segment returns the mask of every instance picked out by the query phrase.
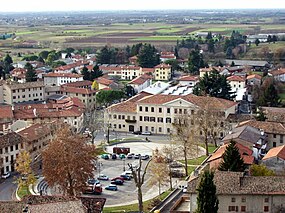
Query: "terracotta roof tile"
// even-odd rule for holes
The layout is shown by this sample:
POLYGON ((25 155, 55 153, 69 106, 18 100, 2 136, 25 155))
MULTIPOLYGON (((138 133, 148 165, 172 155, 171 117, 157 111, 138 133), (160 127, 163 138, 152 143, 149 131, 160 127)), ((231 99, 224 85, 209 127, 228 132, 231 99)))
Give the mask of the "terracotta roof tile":
POLYGON ((227 80, 230 81, 245 81, 245 78, 240 76, 234 75, 227 77, 227 80))
POLYGON ((156 65, 155 68, 171 68, 172 66, 168 64, 162 63, 163 64, 156 65))
POLYGON ((150 79, 152 79, 152 76, 146 75, 141 75, 143 76, 139 76, 135 78, 130 82, 127 84, 133 84, 140 85, 144 83, 150 79))
POLYGON ((51 123, 47 124, 49 123, 43 124, 38 123, 33 125, 32 125, 22 130, 18 131, 19 136, 20 135, 28 141, 34 141, 39 139, 50 134, 52 132, 51 123))
POLYGON ((44 87, 44 85, 43 81, 37 81, 35 82, 18 83, 14 83, 14 82, 9 84, 5 84, 12 89, 20 89, 33 88, 44 87))
POLYGON ((247 80, 255 78, 261 80, 262 78, 262 76, 256 74, 252 74, 252 75, 247 76, 247 80))
POLYGON ((62 77, 75 78, 79 78, 83 77, 83 75, 71 73, 55 73, 51 72, 43 75, 45 76, 43 77, 62 77))
POLYGON ((8 105, 0 105, 0 122, 2 118, 3 119, 12 119, 13 117, 13 115, 12 106, 8 105))
POLYGON ((67 83, 61 86, 70 87, 91 87, 93 82, 92 81, 84 80, 82 81, 80 81, 67 83))
POLYGON ((8 147, 18 144, 23 143, 25 140, 22 136, 14 132, 13 132, 6 134, 2 136, 0 136, 0 149, 7 147, 8 147))
POLYGON ((100 77, 96 79, 94 79, 98 82, 96 83, 102 84, 108 86, 114 82, 115 81, 111 80, 101 77, 100 77))
POLYGON ((285 145, 281 146, 279 146, 277 147, 271 148, 268 152, 263 158, 262 160, 265 160, 273 157, 277 157, 282 159, 285 160, 285 145))
POLYGON ((61 85, 60 91, 64 93, 74 93, 83 94, 87 95, 96 93, 98 91, 94 90, 85 88, 69 87, 67 85, 67 87, 63 85, 62 87, 61 85))
POLYGON ((266 133, 277 134, 281 134, 285 135, 285 126, 283 124, 276 122, 258 121, 252 120, 248 120, 250 121, 246 121, 239 124, 239 126, 245 126, 243 125, 251 126, 257 128, 261 130, 261 129, 265 131, 266 133))
POLYGON ((280 69, 272 71, 269 73, 272 74, 274 76, 278 75, 282 75, 285 74, 285 68, 281 69, 280 69))
POLYGON ((178 81, 198 81, 199 79, 199 77, 198 76, 194 76, 186 75, 187 76, 183 76, 178 79, 178 81))

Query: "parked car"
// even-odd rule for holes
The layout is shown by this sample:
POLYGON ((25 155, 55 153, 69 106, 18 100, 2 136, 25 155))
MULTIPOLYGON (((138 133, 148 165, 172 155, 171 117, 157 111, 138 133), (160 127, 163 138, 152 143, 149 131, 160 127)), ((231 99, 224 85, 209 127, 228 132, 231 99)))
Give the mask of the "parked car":
POLYGON ((139 154, 138 154, 134 155, 135 160, 136 159, 139 159, 141 155, 139 154))
POLYGON ((134 154, 129 153, 127 156, 127 159, 132 159, 134 155, 134 154))
POLYGON ((141 158, 142 160, 146 160, 150 158, 149 155, 142 155, 141 158))
POLYGON ((124 183, 124 178, 120 177, 116 177, 110 180, 113 181, 118 179, 123 181, 124 183))
POLYGON ((6 179, 10 177, 11 176, 10 172, 6 172, 8 173, 3 173, 1 177, 4 179, 6 179))
POLYGON ((108 181, 109 179, 109 177, 103 174, 100 174, 97 179, 99 180, 103 180, 108 181))
POLYGON ((117 155, 116 154, 112 154, 112 157, 110 157, 114 160, 117 159, 117 155))
POLYGON ((145 131, 140 134, 144 135, 149 135, 153 134, 149 131, 145 131))
POLYGON ((88 179, 87 182, 88 185, 100 184, 100 181, 94 178, 90 178, 92 179, 88 179))
POLYGON ((118 190, 117 185, 111 184, 107 186, 104 188, 107 190, 117 191, 118 190))
POLYGON ((125 180, 131 180, 131 177, 125 174, 123 174, 119 176, 121 177, 125 180))
POLYGON ((126 155, 124 154, 120 154, 119 157, 121 159, 125 159, 126 157, 126 155))
POLYGON ((119 185, 123 185, 124 182, 123 181, 119 179, 114 179, 116 180, 111 181, 111 184, 119 185))
POLYGON ((140 131, 135 131, 131 133, 138 135, 141 135, 143 133, 140 131))
POLYGON ((109 154, 102 154, 101 157, 103 159, 108 160, 109 158, 109 154))
POLYGON ((132 172, 130 171, 126 171, 122 174, 125 175, 127 175, 131 177, 132 179, 133 177, 132 172))

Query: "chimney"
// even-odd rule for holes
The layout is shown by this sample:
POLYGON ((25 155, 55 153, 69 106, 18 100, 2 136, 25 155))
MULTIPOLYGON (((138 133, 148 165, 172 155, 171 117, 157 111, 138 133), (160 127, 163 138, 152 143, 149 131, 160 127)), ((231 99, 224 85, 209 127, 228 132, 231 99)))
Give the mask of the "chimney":
POLYGON ((36 110, 36 108, 34 108, 33 111, 35 117, 37 117, 36 110))

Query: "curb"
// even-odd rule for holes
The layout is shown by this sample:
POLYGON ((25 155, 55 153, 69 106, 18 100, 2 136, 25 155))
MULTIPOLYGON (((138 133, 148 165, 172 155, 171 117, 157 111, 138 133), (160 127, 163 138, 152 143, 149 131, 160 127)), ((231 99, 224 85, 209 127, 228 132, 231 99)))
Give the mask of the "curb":
POLYGON ((18 185, 15 193, 15 195, 17 200, 20 201, 21 201, 21 199, 18 195, 19 186, 18 185))

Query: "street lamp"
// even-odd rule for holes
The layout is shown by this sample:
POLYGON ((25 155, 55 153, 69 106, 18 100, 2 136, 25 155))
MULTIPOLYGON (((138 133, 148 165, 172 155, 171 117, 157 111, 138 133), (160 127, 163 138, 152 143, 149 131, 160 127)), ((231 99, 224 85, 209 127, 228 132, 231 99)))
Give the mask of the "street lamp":
POLYGON ((109 144, 109 139, 110 141, 109 137, 111 125, 111 123, 108 123, 107 126, 107 144, 109 144))
POLYGON ((125 159, 123 159, 123 171, 125 171, 125 159))

